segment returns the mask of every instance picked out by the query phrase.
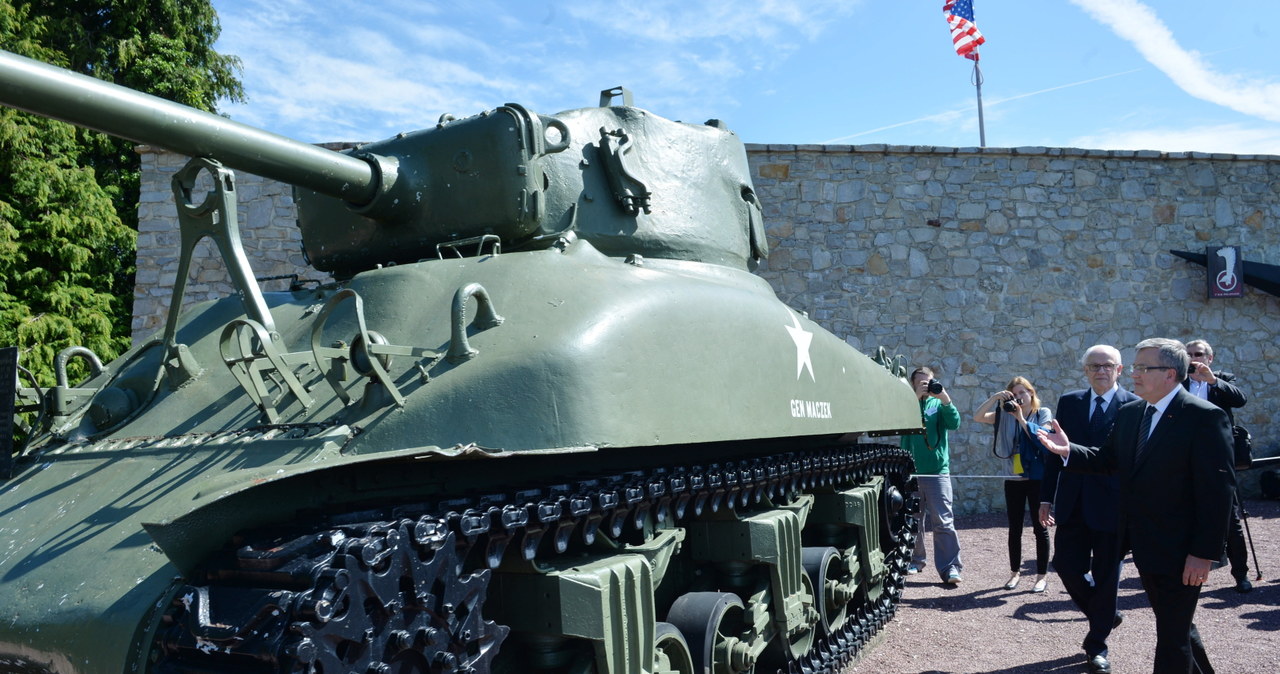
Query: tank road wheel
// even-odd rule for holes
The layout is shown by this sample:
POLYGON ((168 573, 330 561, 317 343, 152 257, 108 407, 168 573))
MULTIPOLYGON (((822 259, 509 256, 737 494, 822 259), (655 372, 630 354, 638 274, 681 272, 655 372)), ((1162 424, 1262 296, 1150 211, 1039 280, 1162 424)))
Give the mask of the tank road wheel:
POLYGON ((854 580, 849 576, 848 569, 837 549, 833 547, 806 547, 803 551, 802 564, 815 590, 815 602, 820 617, 818 625, 820 637, 839 631, 845 622, 849 603, 853 597, 852 591, 854 580))
POLYGON ((674 625, 667 622, 658 622, 655 634, 655 649, 654 674, 695 674, 695 669, 689 647, 679 629, 674 625))
POLYGON ((739 638, 745 626, 745 612, 741 601, 735 594, 719 592, 690 592, 679 597, 668 612, 668 620, 684 635, 689 647, 695 672, 699 674, 741 674, 754 672, 758 655, 752 648, 752 644, 739 638))
POLYGON ((882 518, 884 525, 882 530, 885 540, 895 543, 901 542, 900 533, 906 531, 910 514, 906 497, 901 489, 890 481, 885 482, 881 496, 882 518))

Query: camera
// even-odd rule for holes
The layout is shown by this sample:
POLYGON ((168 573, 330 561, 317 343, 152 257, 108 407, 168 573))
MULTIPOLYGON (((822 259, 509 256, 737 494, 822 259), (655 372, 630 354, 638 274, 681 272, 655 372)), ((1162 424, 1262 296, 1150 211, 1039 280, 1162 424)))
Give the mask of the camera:
POLYGON ((1005 412, 1011 413, 1015 413, 1019 410, 1019 405, 1012 400, 1007 400, 1002 402, 1001 407, 1005 412))
POLYGON ((936 395, 942 393, 943 389, 943 385, 938 380, 934 379, 930 379, 927 384, 927 389, 928 393, 936 395))
POLYGON ((1187 375, 1189 376, 1195 374, 1197 370, 1197 365, 1195 362, 1191 362, 1188 366, 1187 375))

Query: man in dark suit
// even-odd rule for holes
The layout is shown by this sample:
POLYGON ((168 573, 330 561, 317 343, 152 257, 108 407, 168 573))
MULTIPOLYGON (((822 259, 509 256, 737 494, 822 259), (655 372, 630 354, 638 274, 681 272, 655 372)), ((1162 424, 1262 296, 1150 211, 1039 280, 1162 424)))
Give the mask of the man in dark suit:
MULTIPOLYGON (((1060 460, 1049 460, 1046 464, 1041 496, 1040 519, 1045 526, 1056 524, 1053 564, 1073 602, 1086 616, 1089 626, 1083 645, 1091 674, 1105 674, 1111 672, 1107 639, 1121 618, 1116 608, 1122 558, 1117 531, 1119 516, 1119 480, 1117 476, 1062 472, 1060 460), (1092 576, 1092 585, 1085 574, 1092 576)), ((1075 442, 1087 446, 1099 446, 1103 444, 1122 405, 1140 398, 1116 385, 1124 367, 1120 352, 1110 345, 1096 345, 1087 349, 1081 361, 1090 388, 1066 393, 1060 397, 1055 412, 1060 425, 1075 442)))
POLYGON ((1202 585, 1207 581, 1212 562, 1222 555, 1235 485, 1230 428, 1225 411, 1190 394, 1179 385, 1186 375, 1190 361, 1183 343, 1168 339, 1147 339, 1136 345, 1137 354, 1131 370, 1139 400, 1122 406, 1110 434, 1100 447, 1087 447, 1071 442, 1059 423, 1052 422, 1053 432, 1040 431, 1044 447, 1066 459, 1066 470, 1117 474, 1121 485, 1120 530, 1123 549, 1132 549, 1134 562, 1156 618, 1155 674, 1212 672, 1193 621, 1202 585))
MULTIPOLYGON (((1248 401, 1243 391, 1234 384, 1235 376, 1229 372, 1214 372, 1211 367, 1214 355, 1212 346, 1206 340, 1198 339, 1187 343, 1187 348, 1191 361, 1191 370, 1187 379, 1183 381, 1184 388, 1198 397, 1205 399, 1223 409, 1227 414, 1229 423, 1235 426, 1233 409, 1243 407, 1248 401)), ((1236 580, 1236 592, 1247 593, 1253 589, 1248 577, 1247 551, 1241 519, 1241 508, 1238 499, 1233 508, 1232 519, 1228 530, 1227 551, 1232 576, 1236 580)))

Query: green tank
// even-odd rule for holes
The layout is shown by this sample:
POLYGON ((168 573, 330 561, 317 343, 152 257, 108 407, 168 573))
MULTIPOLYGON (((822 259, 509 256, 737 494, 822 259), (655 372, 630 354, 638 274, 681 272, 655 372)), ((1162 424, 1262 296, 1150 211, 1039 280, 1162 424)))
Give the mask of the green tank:
POLYGON ((753 269, 767 254, 764 228, 743 145, 721 122, 675 123, 633 106, 625 89, 603 91, 600 106, 543 116, 514 103, 338 154, 6 53, 0 57, 0 103, 196 157, 173 180, 181 233, 180 268, 164 330, 109 364, 80 347, 59 356, 55 388, 37 388, 8 347, 0 360, 4 422, 30 426, 0 452, 0 669, 5 672, 626 673, 836 672, 853 660, 894 613, 915 534, 917 508, 910 455, 878 438, 920 431, 918 405, 899 363, 867 357, 780 301, 753 269), (293 184, 304 250, 311 264, 336 280, 263 293, 240 244, 231 167, 293 184), (194 246, 205 237, 216 243, 236 295, 182 308, 194 246), (92 376, 73 385, 65 372, 71 359, 85 360, 92 376))

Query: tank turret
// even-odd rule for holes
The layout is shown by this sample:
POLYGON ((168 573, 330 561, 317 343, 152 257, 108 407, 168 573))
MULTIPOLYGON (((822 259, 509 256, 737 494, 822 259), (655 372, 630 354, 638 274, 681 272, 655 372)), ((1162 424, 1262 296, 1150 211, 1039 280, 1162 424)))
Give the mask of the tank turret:
POLYGON ((26 441, 0 450, 0 673, 314 672, 675 674, 834 671, 854 658, 890 619, 902 592, 918 514, 910 454, 879 438, 920 430, 919 408, 901 365, 882 352, 873 361, 781 301, 751 269, 765 254, 764 228, 741 141, 719 123, 679 124, 633 106, 625 90, 606 90, 599 106, 542 116, 514 103, 338 154, 13 55, 0 53, 0 103, 193 156, 173 180, 181 243, 179 270, 164 331, 107 364, 78 346, 59 356, 55 388, 20 387, 16 349, 0 349, 0 417, 30 414, 26 441), (292 183, 306 256, 334 282, 262 292, 239 239, 234 174, 228 166, 292 183), (212 238, 238 292, 184 309, 181 302, 197 241, 212 238), (90 363, 86 382, 69 382, 65 364, 74 357, 90 363))
POLYGON ((344 278, 379 264, 412 262, 437 255, 437 248, 494 236, 508 251, 548 246, 570 231, 604 251, 750 267, 766 255, 763 221, 740 140, 716 120, 696 126, 672 122, 630 106, 629 94, 620 88, 601 95, 601 107, 542 116, 514 103, 463 120, 444 114, 436 126, 338 153, 12 54, 0 53, 0 103, 127 139, 198 157, 296 186, 303 245, 314 267, 344 278), (622 107, 609 106, 615 96, 624 98, 622 107))

